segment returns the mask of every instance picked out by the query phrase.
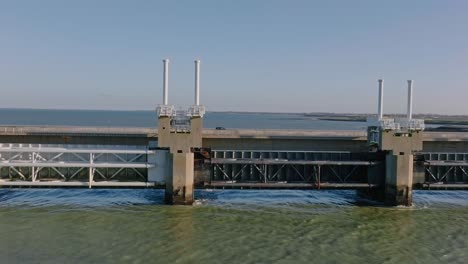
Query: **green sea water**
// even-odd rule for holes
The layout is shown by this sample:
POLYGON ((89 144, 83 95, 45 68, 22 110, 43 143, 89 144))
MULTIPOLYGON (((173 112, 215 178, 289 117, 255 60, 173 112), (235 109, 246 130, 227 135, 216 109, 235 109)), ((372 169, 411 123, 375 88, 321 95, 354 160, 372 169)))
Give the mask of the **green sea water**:
POLYGON ((468 263, 468 191, 416 191, 414 198, 414 206, 410 208, 396 208, 384 207, 361 198, 353 191, 281 190, 276 191, 256 190, 197 191, 195 206, 169 206, 162 204, 163 190, 35 189, 2 189, 0 193, 0 263, 468 263))

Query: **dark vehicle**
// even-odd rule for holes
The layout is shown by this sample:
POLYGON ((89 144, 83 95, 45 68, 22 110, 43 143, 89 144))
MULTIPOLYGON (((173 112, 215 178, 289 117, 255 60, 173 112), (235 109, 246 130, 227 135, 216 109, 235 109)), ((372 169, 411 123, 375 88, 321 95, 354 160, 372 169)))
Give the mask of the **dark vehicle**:
POLYGON ((217 127, 214 129, 219 130, 226 130, 226 128, 222 127, 217 127))

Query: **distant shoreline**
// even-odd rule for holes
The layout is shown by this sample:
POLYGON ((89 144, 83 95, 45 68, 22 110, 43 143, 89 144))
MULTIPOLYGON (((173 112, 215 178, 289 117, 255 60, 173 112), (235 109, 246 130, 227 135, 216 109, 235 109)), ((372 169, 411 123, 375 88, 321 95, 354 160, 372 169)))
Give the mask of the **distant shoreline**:
MULTIPOLYGON (((257 111, 231 111, 227 110, 223 111, 213 110, 206 113, 222 113, 245 114, 265 114, 288 115, 299 115, 307 117, 316 117, 322 120, 335 121, 365 121, 368 116, 375 116, 375 114, 365 113, 345 113, 323 112, 279 112, 257 111)), ((119 109, 72 109, 50 108, 30 108, 0 107, 0 111, 10 110, 19 111, 29 111, 33 110, 42 111, 83 111, 90 112, 88 111, 117 112, 154 112, 156 108, 156 105, 154 109, 127 109, 123 110, 119 109)), ((431 119, 460 120, 468 122, 468 115, 445 115, 425 113, 426 114, 414 114, 415 118, 429 120, 431 119)), ((400 114, 389 114, 389 116, 396 117, 404 117, 400 114)))
MULTIPOLYGON (((468 126, 468 119, 466 120, 441 119, 433 119, 421 118, 424 119, 426 124, 443 125, 468 126)), ((318 119, 320 120, 329 121, 350 122, 366 122, 366 118, 358 117, 319 117, 318 119)))
MULTIPOLYGON (((426 131, 435 131, 458 132, 468 132, 468 116, 452 116, 438 117, 440 116, 435 117, 421 116, 416 115, 415 118, 424 119, 426 124, 433 125, 441 125, 440 127, 432 128, 427 128, 426 131)), ((337 115, 335 116, 328 116, 318 117, 319 120, 327 121, 346 122, 366 122, 367 116, 353 115, 349 115, 343 116, 337 115)))

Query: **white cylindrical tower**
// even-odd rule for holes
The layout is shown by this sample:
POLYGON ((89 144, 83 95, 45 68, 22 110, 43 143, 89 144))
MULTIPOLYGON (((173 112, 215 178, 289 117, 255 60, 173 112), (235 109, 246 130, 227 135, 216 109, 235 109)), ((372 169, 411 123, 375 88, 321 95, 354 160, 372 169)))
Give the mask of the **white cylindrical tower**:
POLYGON ((379 79, 378 81, 379 85, 379 90, 378 107, 378 119, 381 120, 383 119, 383 84, 384 80, 383 79, 379 79))
POLYGON ((408 90, 407 115, 407 119, 410 120, 412 119, 413 106, 413 102, 412 98, 413 94, 413 80, 409 80, 407 81, 408 85, 408 90))
POLYGON ((198 106, 200 105, 200 60, 196 60, 194 61, 195 63, 195 105, 198 106))
POLYGON ((169 63, 169 59, 164 59, 163 62, 163 73, 164 71, 163 80, 163 105, 168 105, 168 86, 169 68, 168 70, 169 63))

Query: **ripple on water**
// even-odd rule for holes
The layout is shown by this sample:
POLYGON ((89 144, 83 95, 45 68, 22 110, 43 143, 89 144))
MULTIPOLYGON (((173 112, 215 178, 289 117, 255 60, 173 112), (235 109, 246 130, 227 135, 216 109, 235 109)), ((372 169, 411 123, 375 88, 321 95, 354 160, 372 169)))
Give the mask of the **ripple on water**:
POLYGON ((1 189, 0 196, 0 263, 102 263, 154 263, 230 263, 416 263, 464 263, 468 257, 468 191, 416 191, 414 195, 415 206, 409 209, 385 207, 364 202, 353 191, 301 190, 196 190, 197 206, 163 206, 164 190, 142 189, 131 190, 121 189, 1 189))
MULTIPOLYGON (((158 189, 0 189, 0 207, 14 207, 18 206, 25 207, 67 206, 84 207, 127 206, 136 205, 154 205, 163 204, 164 190, 158 189)), ((346 207, 360 205, 373 205, 380 206, 382 204, 367 200, 357 195, 355 191, 346 190, 230 190, 195 190, 196 205, 246 207, 252 206, 271 207, 291 207, 307 205, 341 207, 346 207)), ((414 191, 413 201, 415 205, 412 209, 420 209, 438 207, 468 206, 468 191, 414 191)))
POLYGON ((128 206, 137 205, 162 204, 164 195, 163 190, 118 189, 4 189, 0 191, 0 207, 38 207, 59 206, 82 207, 84 208, 89 207, 128 206))
POLYGON ((413 198, 414 207, 419 208, 427 208, 450 207, 458 207, 462 206, 464 207, 468 206, 468 191, 443 191, 415 190, 413 198))

